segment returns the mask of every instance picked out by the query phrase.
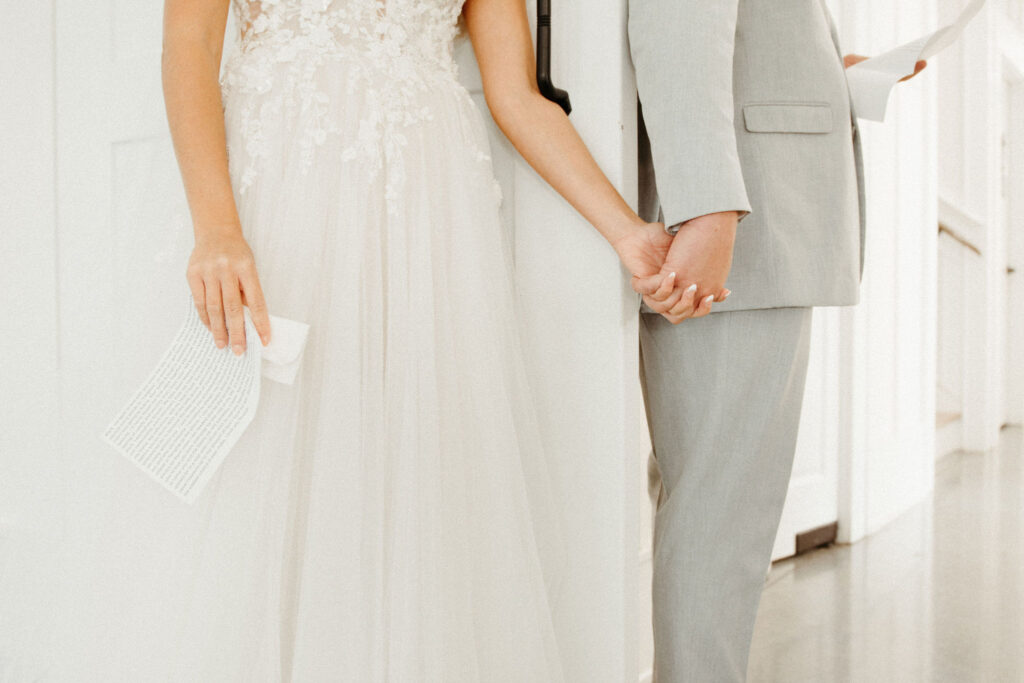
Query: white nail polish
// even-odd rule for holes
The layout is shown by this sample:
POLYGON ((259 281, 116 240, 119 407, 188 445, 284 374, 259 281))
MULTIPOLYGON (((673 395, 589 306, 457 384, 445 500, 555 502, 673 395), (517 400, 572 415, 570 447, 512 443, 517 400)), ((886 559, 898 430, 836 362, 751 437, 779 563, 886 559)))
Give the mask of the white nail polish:
POLYGON ((708 304, 712 303, 714 299, 714 295, 707 295, 709 296, 705 297, 704 302, 708 304))
POLYGON ((696 283, 694 283, 689 286, 685 291, 685 293, 690 294, 696 291, 697 287, 696 283))

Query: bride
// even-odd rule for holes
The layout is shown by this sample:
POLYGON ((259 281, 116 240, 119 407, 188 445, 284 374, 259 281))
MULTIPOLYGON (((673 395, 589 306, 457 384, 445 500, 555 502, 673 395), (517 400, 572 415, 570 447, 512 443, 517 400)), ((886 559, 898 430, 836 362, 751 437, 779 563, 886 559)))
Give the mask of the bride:
POLYGON ((188 516, 197 549, 164 568, 180 578, 166 589, 162 637, 126 650, 133 680, 268 681, 563 681, 548 602, 559 565, 554 503, 532 483, 543 480, 544 450, 533 416, 518 337, 510 246, 499 218, 499 198, 482 114, 457 78, 452 42, 463 32, 469 35, 482 75, 487 105, 500 128, 526 160, 600 232, 635 278, 657 278, 671 314, 706 315, 714 297, 692 302, 693 293, 658 275, 671 239, 660 223, 643 223, 601 172, 562 110, 539 94, 524 0, 232 0, 239 40, 219 75, 229 0, 165 0, 163 93, 196 238, 186 274, 196 306, 216 345, 242 354, 247 344, 270 342, 269 312, 312 325, 300 377, 291 387, 266 382, 255 419, 188 516), (261 339, 245 339, 242 307, 247 306, 261 339))

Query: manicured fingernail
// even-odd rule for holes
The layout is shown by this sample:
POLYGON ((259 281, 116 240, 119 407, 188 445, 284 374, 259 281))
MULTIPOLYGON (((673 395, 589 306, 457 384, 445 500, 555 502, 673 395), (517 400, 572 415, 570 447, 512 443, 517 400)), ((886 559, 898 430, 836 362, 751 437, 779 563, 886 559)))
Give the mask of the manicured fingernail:
POLYGON ((709 296, 705 297, 704 302, 705 303, 709 305, 713 302, 714 298, 714 295, 707 295, 709 296))
POLYGON ((217 348, 223 348, 226 346, 226 342, 222 340, 218 339, 217 341, 216 339, 216 344, 217 348))
POLYGON ((686 289, 684 293, 687 294, 693 294, 697 289, 697 284, 695 283, 693 284, 692 284, 686 289))
POLYGON ((725 289, 723 293, 723 299, 727 298, 731 293, 731 290, 725 289))

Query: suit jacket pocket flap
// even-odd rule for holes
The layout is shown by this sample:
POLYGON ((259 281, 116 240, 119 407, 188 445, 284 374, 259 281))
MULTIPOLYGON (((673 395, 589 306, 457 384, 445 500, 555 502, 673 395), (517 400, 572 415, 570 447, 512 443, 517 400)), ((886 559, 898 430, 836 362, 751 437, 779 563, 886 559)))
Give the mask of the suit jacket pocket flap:
POLYGON ((743 116, 746 129, 751 132, 810 133, 829 133, 832 129, 832 107, 826 102, 807 103, 766 103, 748 104, 743 106, 743 116))

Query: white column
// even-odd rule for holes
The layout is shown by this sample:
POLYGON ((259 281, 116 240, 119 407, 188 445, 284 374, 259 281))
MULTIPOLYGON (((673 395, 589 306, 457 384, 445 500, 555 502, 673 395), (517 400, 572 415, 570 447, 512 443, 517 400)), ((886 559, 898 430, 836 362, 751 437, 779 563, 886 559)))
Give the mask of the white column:
POLYGON ((981 262, 968 276, 969 298, 965 356, 963 447, 969 450, 986 450, 997 445, 1003 414, 1003 356, 1005 344, 1005 307, 1006 259, 1002 220, 1001 186, 1002 104, 1003 77, 999 41, 1001 6, 989 3, 966 31, 964 37, 964 90, 963 94, 966 173, 965 201, 967 210, 980 220, 980 230, 977 236, 982 254, 981 262))
MULTIPOLYGON (((845 386, 840 447, 839 541, 853 542, 883 526, 928 494, 933 484, 934 410, 936 207, 936 105, 934 73, 925 73, 909 83, 900 84, 893 93, 885 124, 860 120, 865 164, 867 207, 866 264, 859 306, 843 310, 841 375, 845 386)), ((846 0, 837 13, 844 53, 874 54, 911 39, 935 25, 934 5, 894 4, 880 0, 856 3, 846 0)))

